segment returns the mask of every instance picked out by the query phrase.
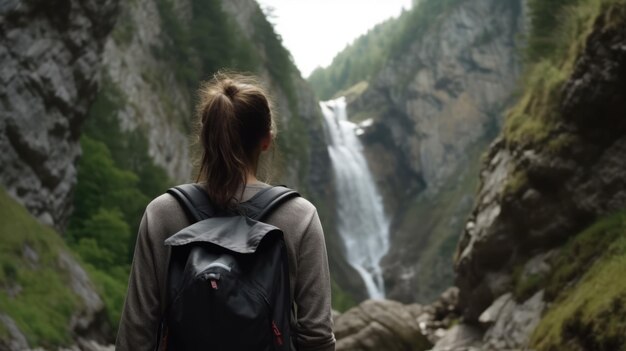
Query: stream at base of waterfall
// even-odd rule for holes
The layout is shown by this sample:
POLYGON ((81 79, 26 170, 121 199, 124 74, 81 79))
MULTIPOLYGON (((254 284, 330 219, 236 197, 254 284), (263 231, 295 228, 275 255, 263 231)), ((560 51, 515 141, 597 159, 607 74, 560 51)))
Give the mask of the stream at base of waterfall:
POLYGON ((347 119, 346 100, 342 97, 337 99, 320 103, 330 140, 328 148, 334 172, 338 206, 338 232, 345 245, 347 261, 358 271, 366 285, 369 297, 379 299, 385 297, 384 284, 380 261, 387 251, 389 246, 389 223, 385 215, 383 203, 363 153, 363 147, 357 135, 359 126, 347 119))

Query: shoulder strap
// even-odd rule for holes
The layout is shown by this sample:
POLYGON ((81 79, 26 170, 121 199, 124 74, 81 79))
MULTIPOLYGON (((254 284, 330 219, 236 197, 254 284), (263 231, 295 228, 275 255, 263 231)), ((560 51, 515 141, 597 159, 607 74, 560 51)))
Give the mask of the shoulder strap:
POLYGON ((260 221, 266 218, 275 209, 288 200, 300 196, 298 192, 284 186, 272 186, 264 189, 260 191, 247 201, 240 204, 239 207, 248 217, 260 221))
MULTIPOLYGON (((194 223, 214 216, 216 212, 205 190, 199 184, 184 184, 169 189, 167 192, 176 198, 183 208, 188 216, 194 223)), ((253 219, 258 220, 263 220, 276 208, 289 199, 300 196, 300 194, 293 190, 283 186, 275 186, 263 189, 247 201, 240 204, 239 208, 244 214, 253 219)))
POLYGON ((205 190, 199 184, 184 184, 169 189, 167 192, 175 197, 184 209, 187 215, 194 223, 214 216, 215 211, 205 190))

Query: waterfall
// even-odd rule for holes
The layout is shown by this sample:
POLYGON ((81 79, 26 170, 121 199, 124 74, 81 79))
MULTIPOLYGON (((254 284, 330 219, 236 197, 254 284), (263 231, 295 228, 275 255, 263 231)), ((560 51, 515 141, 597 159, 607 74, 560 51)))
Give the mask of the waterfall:
POLYGON ((344 243, 347 250, 347 261, 358 271, 366 285, 370 298, 384 298, 385 293, 380 260, 389 248, 388 238, 389 224, 385 216, 382 200, 369 169, 363 153, 363 147, 357 135, 359 130, 358 126, 347 119, 346 104, 344 97, 320 103, 325 119, 330 138, 328 149, 332 163, 335 176, 338 207, 338 232, 344 243))

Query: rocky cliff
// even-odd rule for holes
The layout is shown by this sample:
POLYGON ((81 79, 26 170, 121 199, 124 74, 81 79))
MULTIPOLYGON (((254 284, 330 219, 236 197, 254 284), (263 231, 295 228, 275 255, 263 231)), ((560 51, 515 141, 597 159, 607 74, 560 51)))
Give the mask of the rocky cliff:
POLYGON ((457 236, 470 209, 477 180, 477 164, 482 150, 501 128, 503 112, 510 102, 520 70, 518 51, 520 47, 518 40, 526 23, 522 1, 474 0, 448 2, 449 6, 419 5, 415 11, 427 11, 429 6, 439 11, 429 17, 418 17, 425 25, 417 28, 408 45, 389 59, 364 92, 352 100, 348 107, 351 117, 358 121, 373 120, 362 136, 370 167, 383 193, 388 214, 392 218, 390 251, 383 261, 388 297, 407 302, 414 301, 429 302, 452 283, 452 270, 449 263, 457 236))
MULTIPOLYGON (((165 169, 169 177, 177 182, 185 182, 190 181, 192 170, 189 146, 189 125, 193 114, 192 99, 193 93, 177 77, 168 57, 173 53, 156 55, 165 50, 169 39, 166 27, 158 6, 158 1, 150 0, 142 0, 123 3, 120 18, 112 34, 106 42, 103 55, 103 74, 109 81, 109 85, 99 91, 100 95, 110 94, 110 90, 115 89, 119 92, 121 101, 114 112, 122 131, 140 130, 145 136, 148 144, 148 153, 157 165, 165 169)), ((181 4, 171 15, 175 18, 187 16, 181 4)))
POLYGON ((103 47, 117 17, 118 1, 80 1, 62 0, 58 1, 3 1, 0 5, 0 59, 2 63, 0 97, 0 147, 3 151, 0 155, 0 181, 6 188, 10 195, 17 199, 45 224, 61 229, 65 227, 71 211, 72 191, 76 181, 76 162, 80 154, 79 140, 81 128, 89 107, 97 92, 103 47))
POLYGON ((626 4, 622 1, 582 2, 565 14, 560 29, 569 39, 564 43, 560 35, 554 53, 530 66, 521 99, 508 115, 504 133, 491 146, 482 166, 480 188, 472 214, 466 224, 455 259, 461 306, 464 312, 465 325, 479 325, 483 330, 474 341, 487 350, 526 348, 541 350, 622 350, 625 340, 622 308, 626 291, 616 268, 623 264, 626 197, 626 123, 624 119, 626 112, 626 4), (575 20, 580 26, 567 26, 575 20))
POLYGON ((540 139, 535 135, 526 140, 516 140, 511 130, 492 144, 481 172, 481 184, 476 204, 460 242, 456 262, 458 282, 462 292, 462 301, 470 308, 467 315, 471 318, 495 297, 500 295, 505 284, 498 284, 510 279, 510 263, 517 261, 525 262, 535 255, 549 251, 603 216, 623 209, 626 205, 626 190, 622 186, 626 180, 625 147, 626 124, 623 117, 626 107, 624 100, 626 76, 624 43, 626 39, 624 29, 600 16, 595 25, 595 31, 585 39, 585 49, 576 60, 574 67, 555 93, 557 101, 554 108, 558 120, 554 125, 544 124, 546 136, 540 139), (486 300, 475 300, 478 290, 486 300))

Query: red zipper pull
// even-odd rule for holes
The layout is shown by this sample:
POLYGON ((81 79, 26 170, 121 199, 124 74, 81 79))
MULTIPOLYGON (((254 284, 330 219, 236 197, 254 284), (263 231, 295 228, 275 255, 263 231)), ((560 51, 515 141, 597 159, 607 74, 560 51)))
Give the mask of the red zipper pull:
POLYGON ((276 321, 272 321, 272 329, 276 338, 276 342, 278 346, 282 346, 283 344, 283 340, 282 335, 278 327, 275 322, 276 321))
POLYGON ((210 282, 212 289, 217 290, 218 288, 217 280, 213 279, 211 279, 210 282))

